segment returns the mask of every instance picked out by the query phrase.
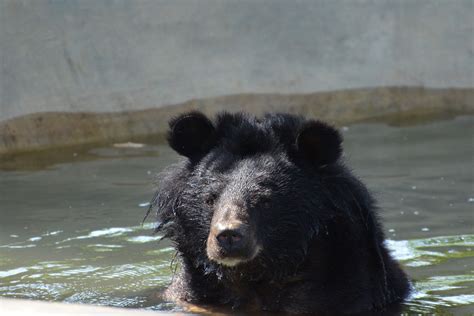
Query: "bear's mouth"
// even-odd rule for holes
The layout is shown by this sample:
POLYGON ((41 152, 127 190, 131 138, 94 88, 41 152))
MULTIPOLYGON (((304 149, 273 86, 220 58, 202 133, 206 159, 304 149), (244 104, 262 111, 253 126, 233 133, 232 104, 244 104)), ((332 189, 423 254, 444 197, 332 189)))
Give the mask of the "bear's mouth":
POLYGON ((251 261, 256 258, 263 248, 257 245, 249 249, 243 253, 239 255, 230 255, 222 249, 212 249, 208 244, 207 251, 207 255, 210 260, 227 267, 234 267, 240 264, 245 263, 251 261))
POLYGON ((222 258, 210 259, 221 265, 228 267, 232 267, 236 266, 241 263, 246 262, 246 260, 243 260, 239 258, 224 258, 226 257, 222 258))

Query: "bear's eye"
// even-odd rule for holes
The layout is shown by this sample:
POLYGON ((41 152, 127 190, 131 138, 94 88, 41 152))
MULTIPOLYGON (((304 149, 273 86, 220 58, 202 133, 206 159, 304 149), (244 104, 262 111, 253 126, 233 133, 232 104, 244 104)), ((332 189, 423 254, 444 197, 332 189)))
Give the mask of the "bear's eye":
POLYGON ((209 206, 213 206, 217 198, 217 195, 216 194, 212 194, 210 195, 205 199, 205 203, 209 206))
POLYGON ((261 203, 259 203, 261 207, 267 209, 271 207, 271 202, 269 198, 268 199, 264 199, 259 202, 261 203))

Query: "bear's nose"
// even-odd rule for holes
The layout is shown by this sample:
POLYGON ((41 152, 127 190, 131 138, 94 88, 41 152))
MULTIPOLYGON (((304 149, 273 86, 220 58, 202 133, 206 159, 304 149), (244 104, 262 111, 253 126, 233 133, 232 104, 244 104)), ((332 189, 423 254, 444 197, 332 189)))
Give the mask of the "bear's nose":
POLYGON ((224 229, 220 231, 216 234, 216 238, 220 247, 224 248, 227 251, 233 251, 237 250, 241 248, 243 243, 242 244, 243 235, 241 230, 237 228, 238 229, 224 229))

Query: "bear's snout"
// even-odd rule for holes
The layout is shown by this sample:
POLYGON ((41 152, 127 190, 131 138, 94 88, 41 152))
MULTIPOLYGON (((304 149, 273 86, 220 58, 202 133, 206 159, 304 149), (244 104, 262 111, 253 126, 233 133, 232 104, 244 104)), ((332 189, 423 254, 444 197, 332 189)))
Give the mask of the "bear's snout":
POLYGON ((218 222, 212 225, 209 238, 208 239, 208 248, 210 248, 221 257, 241 257, 246 255, 246 248, 250 245, 251 233, 248 225, 242 222, 233 220, 232 222, 226 221, 218 222))
POLYGON ((207 256, 213 261, 226 266, 234 266, 240 263, 252 260, 259 253, 259 248, 257 245, 256 235, 250 224, 246 218, 242 218, 242 209, 233 206, 216 211, 211 224, 209 235, 207 241, 207 256))

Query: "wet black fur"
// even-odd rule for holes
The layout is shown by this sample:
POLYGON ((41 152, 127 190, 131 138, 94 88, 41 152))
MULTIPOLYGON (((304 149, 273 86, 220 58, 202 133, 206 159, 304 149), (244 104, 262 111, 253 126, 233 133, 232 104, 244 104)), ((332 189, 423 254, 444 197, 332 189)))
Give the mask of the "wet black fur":
POLYGON ((335 129, 324 123, 286 114, 268 114, 260 118, 244 114, 219 114, 213 122, 200 113, 192 112, 171 120, 168 138, 171 147, 187 158, 162 173, 159 187, 151 206, 156 213, 159 224, 157 231, 174 241, 181 263, 181 269, 166 292, 167 299, 206 304, 225 304, 236 307, 252 306, 265 310, 295 313, 310 313, 331 314, 381 312, 390 305, 401 301, 408 295, 410 288, 407 277, 387 251, 381 226, 377 217, 375 202, 366 188, 340 161, 342 137, 335 129), (213 202, 231 187, 245 204, 257 226, 258 237, 264 248, 254 260, 231 268, 219 265, 209 260, 206 254, 206 243, 213 214, 213 202))

